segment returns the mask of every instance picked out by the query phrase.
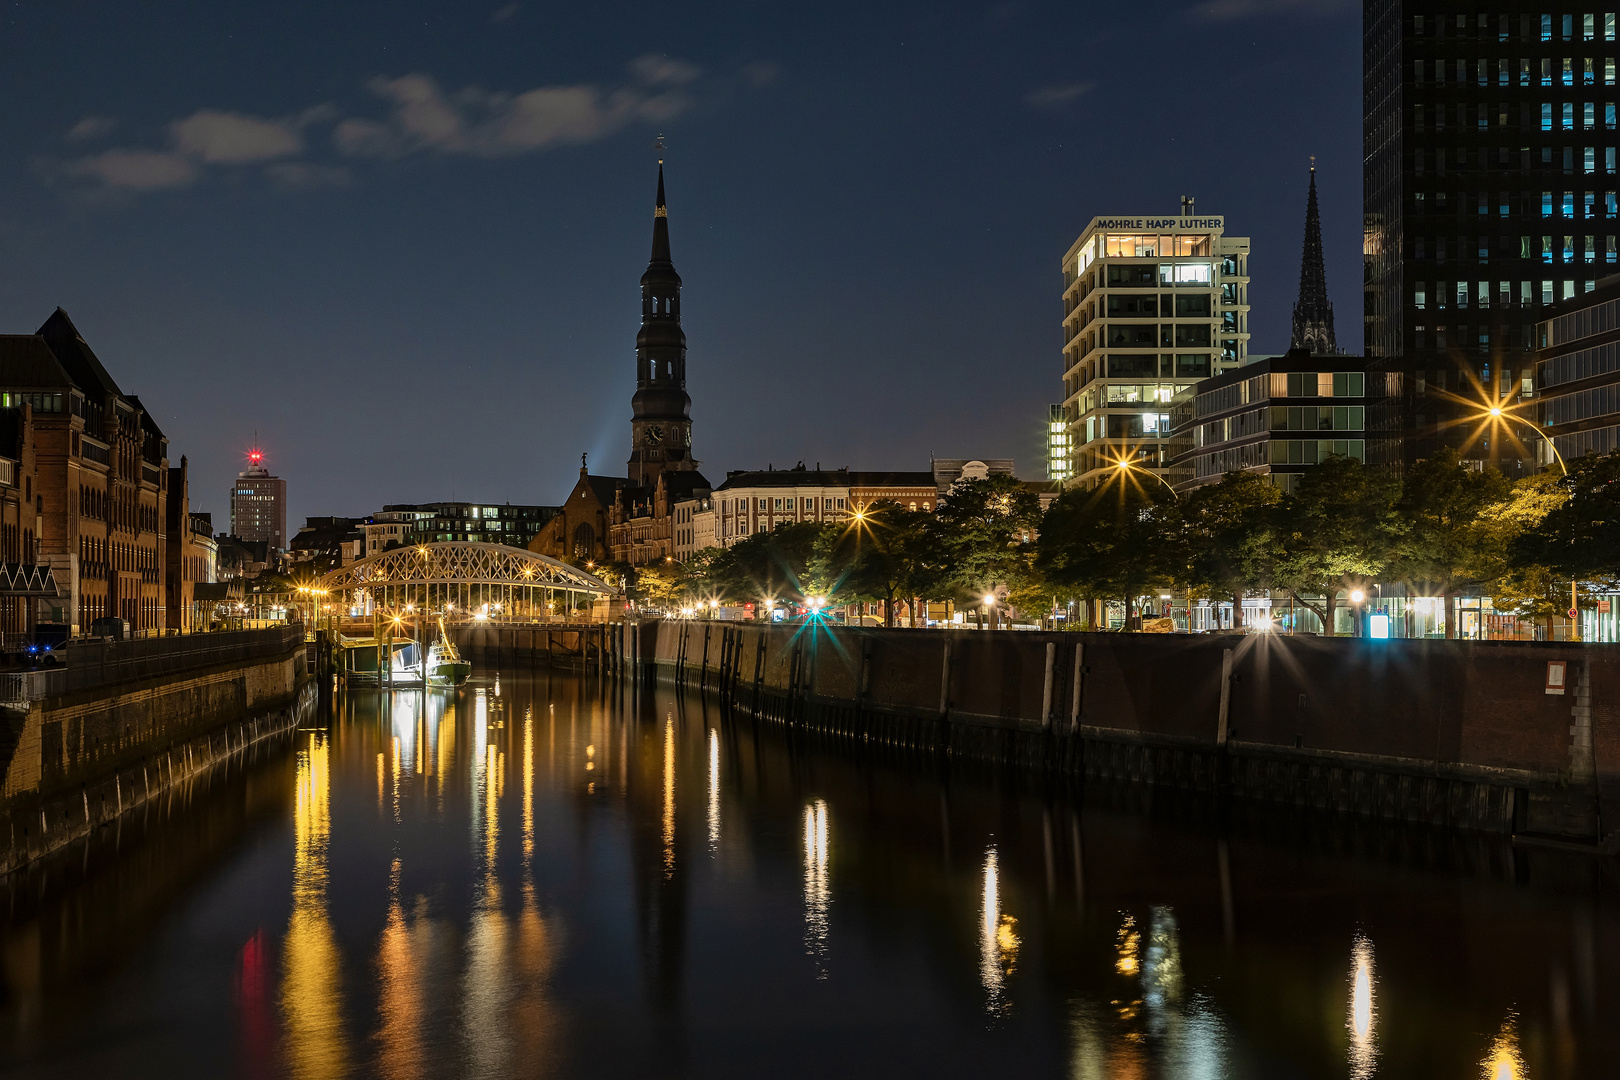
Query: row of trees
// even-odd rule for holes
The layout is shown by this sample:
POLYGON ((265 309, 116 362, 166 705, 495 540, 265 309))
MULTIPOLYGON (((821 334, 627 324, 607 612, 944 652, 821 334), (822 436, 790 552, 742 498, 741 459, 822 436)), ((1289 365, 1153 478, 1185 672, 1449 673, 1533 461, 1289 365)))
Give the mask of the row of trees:
POLYGON ((1379 583, 1402 583, 1412 595, 1444 597, 1446 636, 1455 636, 1455 597, 1476 592, 1492 595, 1497 611, 1548 620, 1568 606, 1572 580, 1584 591, 1613 588, 1620 573, 1620 454, 1585 457, 1566 476, 1548 472, 1514 482, 1493 469, 1474 469, 1446 450, 1396 477, 1348 458, 1333 457, 1307 471, 1289 493, 1253 473, 1234 473, 1179 500, 1157 478, 1124 470, 1100 489, 1064 492, 1043 515, 1038 496, 1011 478, 997 476, 957 484, 932 514, 881 503, 840 524, 797 523, 634 576, 639 595, 664 605, 825 597, 829 605, 881 601, 891 625, 897 601, 955 599, 996 620, 1007 606, 1037 615, 1081 601, 1091 613, 1105 600, 1123 601, 1128 625, 1140 597, 1165 593, 1241 604, 1242 596, 1263 592, 1290 597, 1333 631, 1341 595, 1379 583), (991 592, 1003 597, 995 606, 980 603, 991 592))

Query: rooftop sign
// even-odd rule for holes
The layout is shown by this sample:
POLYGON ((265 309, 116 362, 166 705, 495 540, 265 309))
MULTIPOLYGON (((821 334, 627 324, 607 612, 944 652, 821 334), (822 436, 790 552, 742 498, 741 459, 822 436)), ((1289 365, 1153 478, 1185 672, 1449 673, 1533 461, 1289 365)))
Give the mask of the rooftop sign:
POLYGON ((1098 217, 1093 220, 1087 231, 1094 229, 1115 229, 1141 231, 1205 231, 1224 230, 1224 217, 1195 217, 1169 216, 1165 217, 1098 217))

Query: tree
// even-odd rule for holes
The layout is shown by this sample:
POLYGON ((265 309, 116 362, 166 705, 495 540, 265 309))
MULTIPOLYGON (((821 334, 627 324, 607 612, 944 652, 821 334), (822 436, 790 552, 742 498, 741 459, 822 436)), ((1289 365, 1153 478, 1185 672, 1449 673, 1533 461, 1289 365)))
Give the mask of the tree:
POLYGON ((1276 551, 1272 566, 1273 582, 1318 616, 1328 637, 1334 635, 1338 592, 1363 585, 1382 572, 1392 556, 1392 547, 1401 530, 1395 507, 1398 490, 1394 480, 1352 458, 1332 455, 1301 475, 1293 493, 1285 497, 1275 510, 1276 551), (1313 594, 1324 597, 1320 604, 1305 599, 1313 594))
POLYGON ((687 585, 681 564, 672 562, 660 562, 637 568, 635 579, 635 589, 641 599, 666 609, 678 606, 687 590, 687 585))
POLYGON ((1455 597, 1465 589, 1487 585, 1507 571, 1507 551, 1503 530, 1489 527, 1485 515, 1490 508, 1509 499, 1511 484, 1496 468, 1473 469, 1464 464, 1456 450, 1448 447, 1407 469, 1398 510, 1407 527, 1396 545, 1392 570, 1407 581, 1436 590, 1443 599, 1446 638, 1455 638, 1455 597))
POLYGON ((876 601, 884 604, 884 626, 893 627, 894 602, 901 596, 915 601, 914 586, 925 581, 930 549, 927 536, 932 514, 907 509, 887 500, 868 507, 854 516, 845 528, 826 528, 819 534, 810 566, 809 579, 834 602, 876 601))
POLYGON ((1194 490, 1177 508, 1186 563, 1188 585, 1211 599, 1231 598, 1236 621, 1246 592, 1266 587, 1276 555, 1278 524, 1276 512, 1283 499, 1283 492, 1270 479, 1251 472, 1231 472, 1218 483, 1194 490))
POLYGON ((782 523, 774 531, 756 533, 725 550, 724 556, 714 559, 710 571, 712 579, 726 597, 735 602, 759 602, 786 598, 800 600, 814 592, 806 589, 806 579, 817 541, 823 529, 833 527, 814 522, 782 523))
POLYGON ((1567 498, 1549 511, 1515 543, 1515 564, 1541 564, 1566 577, 1612 586, 1620 576, 1620 451, 1602 455, 1587 455, 1574 463, 1567 478, 1558 482, 1567 498))
POLYGON ((1034 563, 1035 569, 1054 585, 1073 589, 1086 598, 1117 596, 1124 600, 1127 627, 1131 623, 1135 599, 1149 586, 1172 578, 1177 568, 1173 497, 1161 484, 1149 489, 1125 476, 1091 491, 1069 490, 1051 505, 1042 522, 1034 563))
POLYGON ((929 528, 928 543, 934 564, 943 570, 942 583, 982 595, 999 584, 1007 584, 1026 568, 1042 518, 1039 496, 1011 476, 997 474, 980 479, 958 481, 939 502, 929 528))

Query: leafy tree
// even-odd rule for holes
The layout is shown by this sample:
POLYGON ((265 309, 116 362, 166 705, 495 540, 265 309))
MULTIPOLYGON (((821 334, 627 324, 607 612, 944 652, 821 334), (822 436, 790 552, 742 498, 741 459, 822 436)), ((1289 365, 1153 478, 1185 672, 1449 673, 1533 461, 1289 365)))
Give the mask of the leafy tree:
POLYGON ((781 523, 774 531, 756 533, 725 550, 724 556, 714 558, 709 574, 724 596, 734 602, 758 602, 764 599, 801 599, 815 592, 806 580, 818 538, 827 526, 816 522, 781 523))
POLYGON ((1276 512, 1276 555, 1271 567, 1274 584, 1287 590, 1294 600, 1315 613, 1322 622, 1325 635, 1332 637, 1339 591, 1365 585, 1388 565, 1401 529, 1395 507, 1398 489, 1393 479, 1350 458, 1332 455, 1302 475, 1292 494, 1284 498, 1276 512), (1321 604, 1305 600, 1306 595, 1322 595, 1321 604))
POLYGON ((1446 638, 1455 638, 1455 598, 1462 590, 1495 582, 1508 568, 1504 530, 1490 527, 1486 512, 1509 499, 1512 484, 1494 467, 1476 471, 1464 464, 1455 448, 1446 448, 1407 469, 1398 510, 1407 527, 1396 545, 1392 569, 1405 580, 1436 591, 1444 600, 1446 638))
POLYGON ((1572 464, 1568 477, 1558 483, 1568 498, 1550 510, 1515 543, 1514 552, 1516 565, 1541 564, 1566 578, 1614 586, 1620 576, 1620 451, 1602 455, 1587 455, 1572 464))
POLYGON ((897 598, 916 599, 916 587, 930 584, 928 571, 932 550, 928 535, 933 516, 923 511, 909 510, 886 500, 864 509, 845 528, 826 528, 819 534, 810 566, 810 580, 834 602, 874 601, 883 603, 885 626, 893 627, 894 608, 897 598))
POLYGON ((1267 478, 1251 472, 1229 472, 1219 483, 1196 489, 1177 507, 1185 556, 1187 585, 1210 599, 1231 598, 1234 612, 1240 612, 1245 593, 1267 586, 1277 551, 1278 510, 1284 498, 1281 489, 1267 478))
POLYGON ((1049 582, 1089 598, 1116 596, 1124 600, 1127 627, 1133 615, 1135 599, 1152 585, 1171 579, 1177 568, 1173 497, 1161 484, 1148 489, 1127 476, 1091 491, 1071 490, 1060 496, 1049 508, 1042 523, 1033 567, 1049 582))
POLYGON ((999 584, 1007 584, 1026 569, 1042 518, 1039 496, 1012 477, 998 474, 981 479, 958 481, 939 502, 928 531, 929 558, 925 559, 939 570, 940 584, 982 595, 999 584))
POLYGON ((660 562, 637 568, 635 579, 635 590, 641 599, 667 609, 678 606, 686 593, 688 587, 682 565, 674 562, 660 562))

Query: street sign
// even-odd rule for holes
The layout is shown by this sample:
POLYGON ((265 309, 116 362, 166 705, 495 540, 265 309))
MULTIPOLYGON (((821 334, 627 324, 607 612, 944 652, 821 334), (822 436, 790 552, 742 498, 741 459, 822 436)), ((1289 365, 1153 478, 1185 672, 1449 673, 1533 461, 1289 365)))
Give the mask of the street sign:
POLYGON ((1576 618, 1577 614, 1577 610, 1574 608, 1568 609, 1567 616, 1568 618, 1572 619, 1576 618))

